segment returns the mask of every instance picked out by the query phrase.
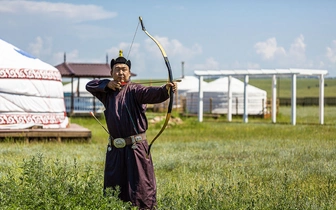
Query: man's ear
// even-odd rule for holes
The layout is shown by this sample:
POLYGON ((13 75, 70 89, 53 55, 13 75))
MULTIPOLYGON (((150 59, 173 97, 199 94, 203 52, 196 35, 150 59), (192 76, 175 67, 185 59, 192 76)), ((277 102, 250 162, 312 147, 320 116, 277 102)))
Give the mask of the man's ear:
POLYGON ((111 76, 113 76, 113 70, 111 70, 110 73, 111 76))

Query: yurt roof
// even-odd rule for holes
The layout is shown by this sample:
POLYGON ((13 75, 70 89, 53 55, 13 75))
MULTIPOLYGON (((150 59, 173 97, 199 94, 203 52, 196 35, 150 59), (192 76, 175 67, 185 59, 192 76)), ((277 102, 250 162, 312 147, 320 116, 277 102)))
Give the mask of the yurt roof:
MULTIPOLYGON (((183 76, 185 77, 181 79, 182 81, 178 83, 178 90, 186 90, 197 89, 198 91, 199 83, 199 79, 197 77, 193 76, 183 76)), ((203 80, 202 86, 204 86, 208 85, 208 83, 204 81, 203 80)))

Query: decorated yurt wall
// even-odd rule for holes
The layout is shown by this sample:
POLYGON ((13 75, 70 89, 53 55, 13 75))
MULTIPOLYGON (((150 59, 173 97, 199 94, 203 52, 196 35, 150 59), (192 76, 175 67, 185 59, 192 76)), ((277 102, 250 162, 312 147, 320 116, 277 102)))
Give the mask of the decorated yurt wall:
POLYGON ((68 119, 66 115, 64 102, 62 80, 60 72, 54 67, 40 60, 9 43, 0 39, 0 128, 7 129, 23 128, 38 125, 44 128, 65 128, 68 124, 68 119))

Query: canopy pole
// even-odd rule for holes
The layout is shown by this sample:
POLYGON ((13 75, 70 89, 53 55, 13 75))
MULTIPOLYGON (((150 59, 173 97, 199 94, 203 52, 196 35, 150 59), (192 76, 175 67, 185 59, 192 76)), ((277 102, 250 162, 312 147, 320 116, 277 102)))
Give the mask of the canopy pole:
POLYGON ((296 125, 296 74, 292 74, 292 92, 291 105, 292 111, 291 109, 292 121, 292 125, 296 125))
POLYGON ((71 101, 70 110, 70 114, 71 116, 74 112, 74 90, 73 83, 74 79, 72 75, 71 80, 71 101))
POLYGON ((277 92, 277 80, 276 75, 273 75, 272 80, 272 111, 271 109, 272 115, 272 123, 276 123, 276 112, 277 112, 276 108, 277 92))
POLYGON ((324 124, 324 77, 322 73, 320 76, 319 88, 320 86, 319 91, 319 112, 320 110, 319 116, 319 120, 320 124, 324 124))
POLYGON ((244 107, 243 122, 246 123, 248 122, 248 93, 247 88, 249 80, 249 76, 247 75, 245 75, 244 80, 244 107))
POLYGON ((228 102, 228 106, 227 119, 230 123, 232 120, 232 87, 231 89, 232 76, 228 76, 228 100, 227 98, 228 102))
POLYGON ((202 85, 203 81, 203 76, 199 76, 199 104, 198 117, 198 121, 201 122, 203 121, 203 89, 202 85))

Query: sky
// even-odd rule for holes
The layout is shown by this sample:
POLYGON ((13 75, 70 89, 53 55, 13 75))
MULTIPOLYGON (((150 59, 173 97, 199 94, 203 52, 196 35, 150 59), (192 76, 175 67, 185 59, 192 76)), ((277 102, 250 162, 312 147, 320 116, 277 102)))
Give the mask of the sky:
POLYGON ((119 50, 123 50, 124 56, 132 61, 132 67, 131 71, 137 75, 136 79, 155 79, 168 77, 167 69, 161 52, 154 42, 144 33, 139 25, 139 16, 141 16, 148 33, 155 37, 165 50, 171 66, 174 78, 179 78, 183 75, 194 75, 194 70, 258 69, 300 68, 329 70, 328 77, 336 77, 336 0, 245 0, 169 0, 100 0, 90 1, 86 0, 60 1, 53 0, 43 1, 32 1, 0 0, 0 38, 54 66, 63 62, 66 53, 66 62, 105 63, 107 55, 109 60, 118 57, 119 50))

